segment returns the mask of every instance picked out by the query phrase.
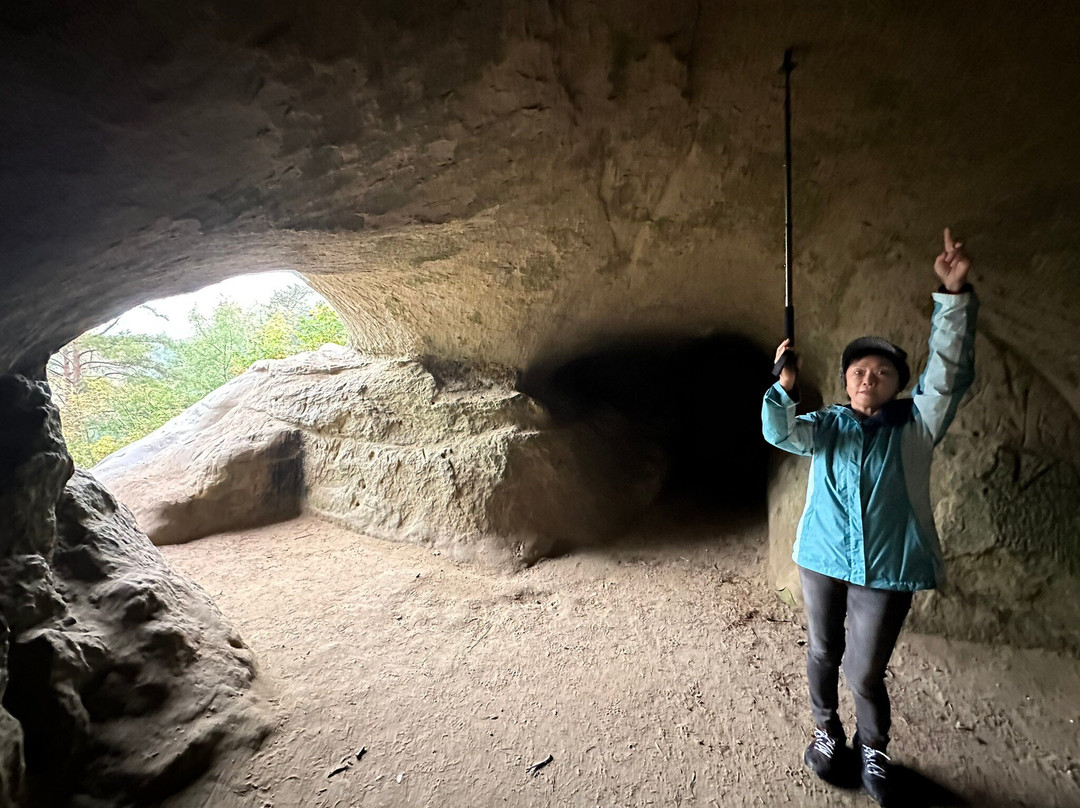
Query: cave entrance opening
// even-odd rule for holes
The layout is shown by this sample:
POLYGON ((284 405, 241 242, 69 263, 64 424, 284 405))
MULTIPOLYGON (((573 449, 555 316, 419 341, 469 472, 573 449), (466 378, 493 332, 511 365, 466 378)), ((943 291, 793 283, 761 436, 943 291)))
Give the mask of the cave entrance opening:
POLYGON ((336 311, 294 271, 280 271, 237 276, 194 292, 147 302, 76 338, 50 357, 46 376, 60 412, 66 444, 77 466, 89 469, 114 452, 146 436, 261 359, 276 359, 320 348, 325 343, 346 344, 346 330, 336 311))
POLYGON ((667 336, 623 339, 581 351, 570 360, 533 367, 522 375, 519 387, 549 408, 556 423, 585 423, 609 440, 629 441, 636 451, 650 453, 663 470, 663 482, 650 514, 666 522, 698 528, 739 518, 765 519, 769 452, 760 432, 761 396, 772 380, 769 357, 749 339, 734 333, 720 333, 702 337, 667 336))

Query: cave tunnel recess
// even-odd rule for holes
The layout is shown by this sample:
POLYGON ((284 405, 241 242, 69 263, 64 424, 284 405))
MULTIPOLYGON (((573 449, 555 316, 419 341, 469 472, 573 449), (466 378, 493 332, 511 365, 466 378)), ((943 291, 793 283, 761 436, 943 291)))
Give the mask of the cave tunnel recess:
POLYGON ((518 389, 545 405, 556 425, 583 424, 596 431, 606 440, 630 441, 633 450, 655 456, 664 469, 663 484, 649 511, 661 521, 706 527, 739 518, 765 519, 770 450, 760 434, 760 408, 763 393, 774 380, 769 359, 753 341, 736 333, 718 332, 703 336, 669 335, 631 336, 588 346, 569 358, 535 363, 520 375, 518 389))

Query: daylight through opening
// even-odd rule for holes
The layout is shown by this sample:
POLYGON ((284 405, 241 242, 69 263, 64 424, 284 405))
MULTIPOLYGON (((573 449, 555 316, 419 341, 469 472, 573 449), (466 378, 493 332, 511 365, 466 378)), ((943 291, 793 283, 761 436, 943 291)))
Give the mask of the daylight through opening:
POLYGON ((60 411, 65 440, 77 467, 92 468, 107 456, 144 437, 250 367, 255 361, 280 358, 317 349, 327 343, 346 344, 346 331, 334 308, 296 272, 274 272, 235 277, 193 293, 147 302, 73 340, 50 358, 47 378, 60 411))

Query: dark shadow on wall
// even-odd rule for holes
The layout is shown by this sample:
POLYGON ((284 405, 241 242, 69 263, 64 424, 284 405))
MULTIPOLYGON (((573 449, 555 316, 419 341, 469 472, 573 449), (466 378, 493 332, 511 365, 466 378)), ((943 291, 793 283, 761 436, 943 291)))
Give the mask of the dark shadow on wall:
POLYGON ((690 530, 753 514, 764 518, 769 451, 761 436, 760 409, 763 392, 772 382, 770 359, 751 341, 737 334, 716 334, 700 338, 668 337, 633 338, 589 349, 568 361, 532 367, 519 379, 519 388, 548 407, 557 423, 586 423, 608 438, 636 443, 640 451, 653 455, 665 469, 664 483, 654 507, 690 530))

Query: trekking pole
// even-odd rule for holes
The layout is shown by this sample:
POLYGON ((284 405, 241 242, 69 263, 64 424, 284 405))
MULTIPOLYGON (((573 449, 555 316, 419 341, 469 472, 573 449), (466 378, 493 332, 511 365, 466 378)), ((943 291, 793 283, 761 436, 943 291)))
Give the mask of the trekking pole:
MULTIPOLYGON (((794 346, 794 318, 792 272, 792 207, 791 150, 790 77, 795 64, 792 60, 792 48, 786 48, 784 55, 784 59, 781 69, 785 76, 784 122, 785 146, 785 336, 794 346)), ((783 353, 773 368, 773 375, 779 377, 781 370, 795 362, 795 352, 789 349, 783 353)))

